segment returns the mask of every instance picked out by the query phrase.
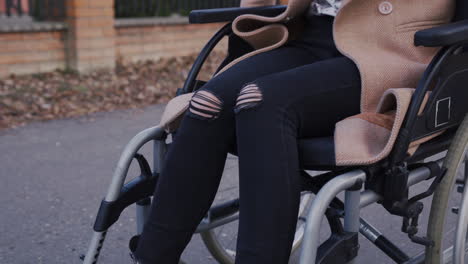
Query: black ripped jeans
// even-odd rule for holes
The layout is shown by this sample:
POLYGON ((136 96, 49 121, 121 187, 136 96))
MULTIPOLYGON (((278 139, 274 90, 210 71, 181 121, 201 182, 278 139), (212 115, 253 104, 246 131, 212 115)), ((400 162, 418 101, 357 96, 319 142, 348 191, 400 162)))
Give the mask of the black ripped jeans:
POLYGON ((360 75, 354 63, 337 51, 332 38, 332 17, 323 16, 310 19, 303 37, 281 48, 246 59, 211 80, 194 96, 189 110, 184 117, 172 146, 167 154, 165 166, 157 187, 150 217, 145 226, 136 254, 137 258, 145 264, 176 264, 197 226, 208 210, 216 194, 228 152, 236 146, 239 159, 240 181, 240 213, 236 264, 286 264, 288 260, 295 231, 300 195, 300 166, 298 157, 297 138, 332 136, 335 122, 359 112, 360 92, 360 75))

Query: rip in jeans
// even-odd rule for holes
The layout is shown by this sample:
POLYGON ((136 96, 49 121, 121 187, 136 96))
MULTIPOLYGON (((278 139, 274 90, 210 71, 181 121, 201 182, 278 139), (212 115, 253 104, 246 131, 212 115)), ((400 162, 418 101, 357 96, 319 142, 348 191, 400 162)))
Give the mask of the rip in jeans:
POLYGON ((249 84, 244 87, 241 90, 237 99, 237 101, 235 109, 234 108, 235 113, 238 113, 243 110, 246 109, 252 108, 259 105, 262 101, 263 100, 263 96, 261 91, 259 87, 255 84, 249 84))
POLYGON ((219 98, 210 92, 205 90, 201 90, 196 92, 192 98, 189 107, 189 111, 193 116, 203 120, 212 120, 217 118, 221 112, 223 103, 219 98))

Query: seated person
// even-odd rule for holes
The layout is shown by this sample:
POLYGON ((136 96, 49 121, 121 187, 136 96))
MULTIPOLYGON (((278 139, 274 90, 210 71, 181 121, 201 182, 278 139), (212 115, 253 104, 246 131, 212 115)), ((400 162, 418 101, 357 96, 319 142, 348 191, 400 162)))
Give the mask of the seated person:
MULTIPOLYGON (((301 138, 333 136, 336 122, 363 112, 376 110, 376 99, 388 88, 415 87, 415 83, 437 50, 415 47, 412 43, 415 31, 451 21, 453 10, 453 0, 370 1, 366 0, 290 0, 288 12, 297 8, 296 13, 307 14, 302 32, 284 45, 249 56, 223 70, 194 94, 169 152, 154 195, 155 200, 135 254, 139 264, 176 264, 198 225, 211 206, 219 185, 228 152, 236 148, 239 157, 240 183, 240 212, 236 264, 288 264, 295 231, 301 190, 297 141, 301 138)), ((274 5, 273 0, 243 0, 242 6, 274 5)))

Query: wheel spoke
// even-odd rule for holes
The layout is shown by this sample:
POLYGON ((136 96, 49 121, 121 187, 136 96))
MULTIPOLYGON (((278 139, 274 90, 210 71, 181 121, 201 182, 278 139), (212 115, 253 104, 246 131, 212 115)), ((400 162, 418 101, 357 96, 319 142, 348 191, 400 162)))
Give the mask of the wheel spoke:
POLYGON ((427 247, 425 263, 431 264, 448 263, 463 264, 464 257, 466 253, 466 237, 468 230, 468 191, 465 187, 468 182, 468 169, 466 163, 468 156, 467 150, 468 142, 468 117, 467 115, 460 126, 459 126, 445 157, 444 162, 444 166, 447 170, 445 177, 439 185, 432 199, 432 202, 427 234, 436 244, 432 247, 427 247), (449 212, 452 205, 459 209, 457 214, 450 214, 449 212), (457 193, 463 193, 463 197, 460 202, 460 197, 457 193), (458 217, 458 223, 453 225, 453 220, 457 220, 458 217), (456 227, 455 231, 451 228, 456 227))
MULTIPOLYGON (((463 264, 464 262, 466 251, 466 241, 468 225, 467 226, 468 220, 468 190, 465 188, 463 195, 462 202, 460 206, 459 215, 456 234, 453 254, 454 258, 453 259, 455 263, 463 264)), ((461 166, 465 166, 465 187, 467 183, 466 178, 466 161, 460 164, 461 166)), ((464 158, 466 158, 467 150, 465 148, 464 158)))
MULTIPOLYGON (((238 218, 236 219, 225 224, 203 232, 202 235, 204 238, 205 243, 208 249, 219 263, 224 264, 233 264, 236 253, 238 218)), ((308 192, 303 192, 301 195, 301 199, 299 208, 298 221, 296 232, 293 244, 293 250, 296 250, 302 241, 304 234, 304 224, 305 222, 302 216, 305 214, 309 207, 312 200, 312 194, 308 192)), ((234 187, 222 189, 234 190, 234 187)), ((223 217, 218 220, 223 222, 223 217)), ((220 199, 216 202, 219 203, 220 199)))

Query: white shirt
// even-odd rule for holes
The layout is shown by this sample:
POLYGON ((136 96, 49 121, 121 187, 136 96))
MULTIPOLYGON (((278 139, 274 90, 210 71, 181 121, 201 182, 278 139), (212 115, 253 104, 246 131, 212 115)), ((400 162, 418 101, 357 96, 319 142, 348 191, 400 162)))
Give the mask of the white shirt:
POLYGON ((314 0, 309 10, 309 15, 323 15, 336 16, 336 15, 338 11, 341 6, 341 0, 314 0))

